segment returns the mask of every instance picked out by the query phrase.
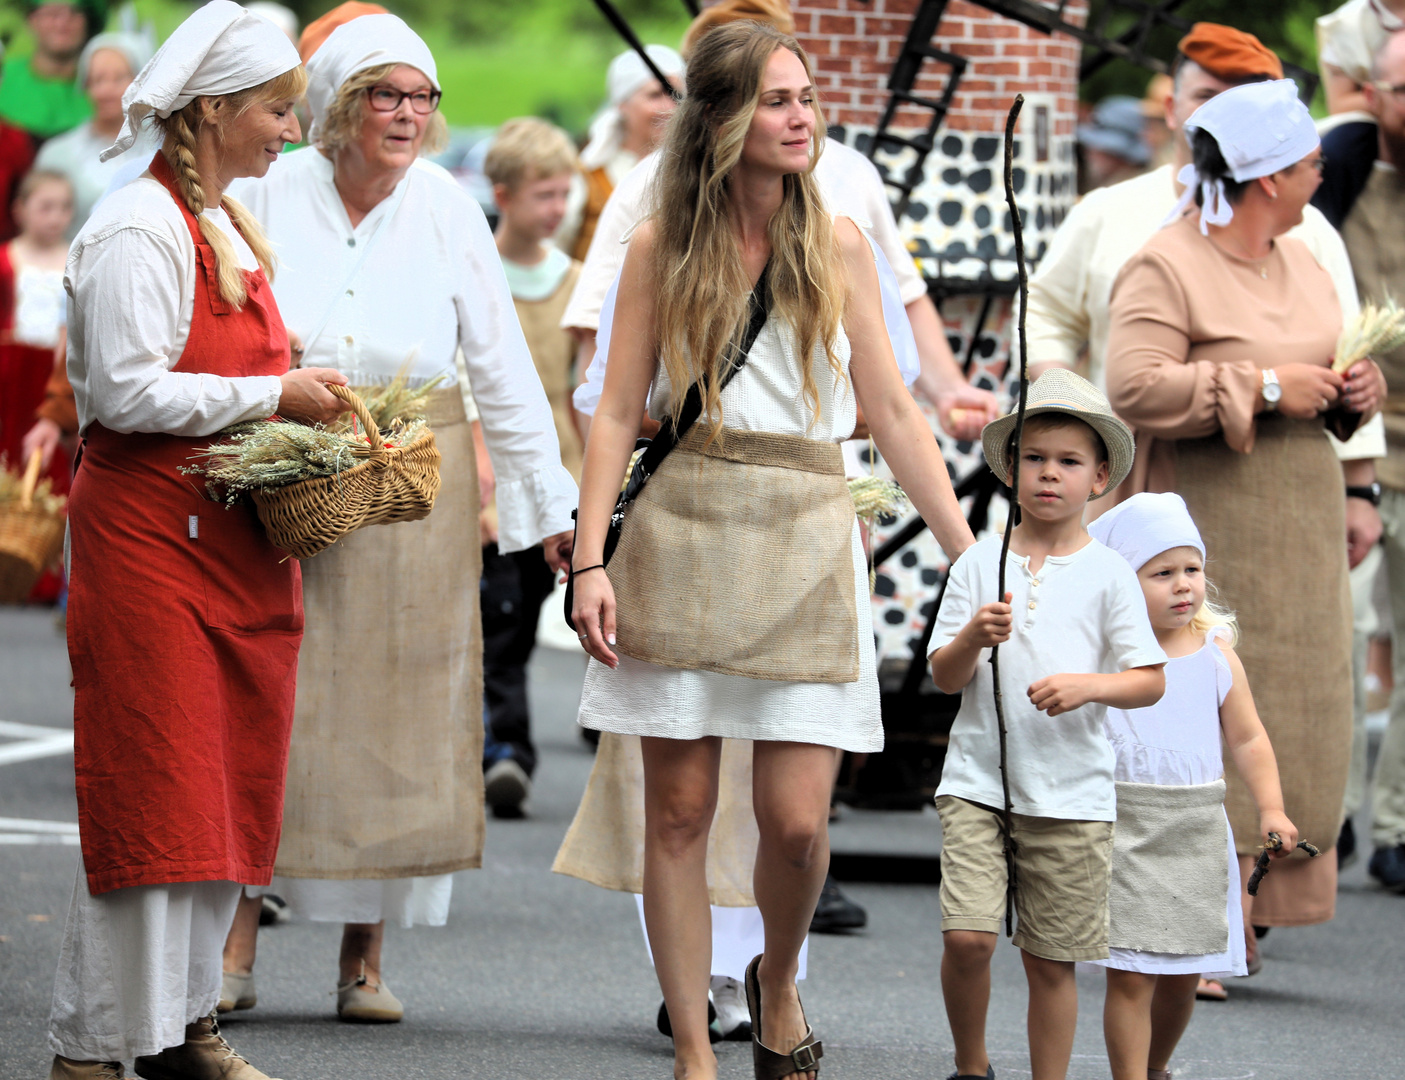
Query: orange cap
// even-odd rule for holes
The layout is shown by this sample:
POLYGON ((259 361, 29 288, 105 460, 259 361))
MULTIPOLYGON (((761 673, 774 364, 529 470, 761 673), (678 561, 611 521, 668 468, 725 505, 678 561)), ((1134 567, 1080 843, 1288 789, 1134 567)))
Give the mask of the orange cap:
POLYGON ((689 56, 700 38, 711 29, 734 21, 749 20, 768 23, 785 34, 794 34, 795 22, 790 12, 788 0, 721 0, 704 10, 695 18, 682 39, 680 50, 685 59, 689 56))
POLYGON ((1252 34, 1224 25, 1205 22, 1200 22, 1193 25, 1189 33, 1177 45, 1180 53, 1218 79, 1234 81, 1264 76, 1277 80, 1283 78, 1283 66, 1277 55, 1252 34))
POLYGON ((364 15, 388 13, 388 9, 378 4, 353 0, 347 0, 308 24, 303 30, 298 41, 298 51, 302 61, 305 65, 331 34, 339 27, 364 15))

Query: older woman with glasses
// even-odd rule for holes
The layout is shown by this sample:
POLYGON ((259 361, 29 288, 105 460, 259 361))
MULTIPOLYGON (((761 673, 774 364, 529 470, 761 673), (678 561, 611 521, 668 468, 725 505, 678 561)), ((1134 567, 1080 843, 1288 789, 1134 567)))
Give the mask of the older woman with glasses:
MULTIPOLYGON (((561 463, 553 417, 528 351, 488 226, 478 205, 441 171, 419 160, 445 139, 435 61, 424 42, 393 14, 367 14, 336 28, 308 61, 311 145, 240 191, 283 258, 275 296, 291 331, 301 337, 301 362, 337 369, 355 386, 382 384, 404 374, 414 386, 442 377, 428 412, 443 457, 441 490, 433 513, 423 521, 363 530, 303 565, 307 631, 300 660, 284 832, 273 886, 302 917, 343 923, 337 1014, 347 1021, 394 1022, 404 1012, 381 978, 381 944, 385 919, 442 926, 447 916, 452 872, 480 865, 483 833, 479 490, 474 441, 456 378, 456 353, 461 349, 481 416, 482 436, 496 472, 501 548, 510 552, 544 543, 548 563, 565 566, 577 488, 561 463)), ((224 1009, 250 1007, 256 999, 252 978, 259 899, 246 896, 226 950, 224 1009)))

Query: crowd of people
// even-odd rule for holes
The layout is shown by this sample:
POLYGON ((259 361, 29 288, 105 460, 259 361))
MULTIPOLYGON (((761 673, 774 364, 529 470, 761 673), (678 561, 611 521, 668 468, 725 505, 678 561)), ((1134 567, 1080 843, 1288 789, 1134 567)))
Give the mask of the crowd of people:
POLYGON ((448 138, 434 53, 407 23, 376 4, 349 0, 302 29, 277 5, 209 0, 156 49, 142 33, 106 32, 101 0, 33 2, 31 55, 6 59, 0 93, 0 451, 11 465, 37 455, 68 504, 67 558, 30 599, 67 604, 81 850, 48 1029, 53 1080, 202 1080, 268 1080, 221 1035, 218 1013, 255 1008, 258 925, 273 908, 343 926, 334 987, 340 1020, 393 1024, 406 1010, 385 981, 384 925, 445 925, 456 872, 481 865, 485 815, 523 817, 535 769, 526 666, 561 606, 588 661, 578 716, 596 763, 554 869, 637 897, 679 1079, 716 1076, 715 1040, 750 1040, 758 1079, 816 1078, 824 1050, 800 1003, 809 933, 864 921, 828 874, 828 819, 839 756, 883 749, 867 564, 839 444, 869 436, 953 563, 928 652, 935 685, 962 698, 936 799, 942 829, 941 976, 958 1080, 994 1076, 985 1042, 991 959, 1005 925, 1029 979, 1029 1058, 1037 1080, 1066 1075, 1077 1015, 1076 962, 1106 967, 1105 1044, 1115 1080, 1165 1077, 1197 998, 1228 998, 1224 980, 1258 972, 1263 933, 1326 921, 1371 787, 1371 875, 1405 893, 1405 648, 1375 673, 1398 688, 1373 778, 1366 775, 1366 670, 1405 623, 1405 429, 1394 393, 1402 351, 1333 369, 1341 327, 1400 288, 1405 116, 1405 0, 1352 0, 1317 24, 1330 119, 1315 124, 1274 52, 1237 28, 1197 23, 1146 98, 1103 101, 1078 133, 1087 185, 1029 282, 1029 412, 967 384, 870 161, 826 135, 811 68, 784 0, 724 0, 703 10, 680 43, 616 57, 585 146, 535 116, 503 123, 484 158, 497 222, 431 156, 448 138), (326 424, 348 409, 333 387, 396 383, 426 385, 443 486, 428 518, 359 532, 301 564, 273 546, 249 503, 212 503, 180 470, 231 425, 272 415, 326 424), (1007 534, 971 535, 935 436, 974 440, 1012 496, 1007 534), (1253 897, 1246 886, 1266 846, 1276 861, 1253 897))

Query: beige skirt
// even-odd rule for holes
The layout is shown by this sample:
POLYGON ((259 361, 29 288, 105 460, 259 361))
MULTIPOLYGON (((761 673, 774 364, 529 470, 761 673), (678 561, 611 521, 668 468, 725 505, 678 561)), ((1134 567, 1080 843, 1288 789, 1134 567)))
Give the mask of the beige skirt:
MULTIPOLYGON (((1351 610, 1345 542, 1344 486, 1340 464, 1319 421, 1295 421, 1276 415, 1260 415, 1255 447, 1249 455, 1232 452, 1219 436, 1174 443, 1176 490, 1184 497, 1207 545, 1206 575, 1238 615, 1241 639, 1237 649, 1278 762, 1287 814, 1305 838, 1326 852, 1334 846, 1340 825, 1352 735, 1351 610)), ((1310 860, 1300 853, 1276 864, 1253 902, 1252 921, 1259 925, 1304 925, 1330 920, 1335 907, 1336 859, 1331 856, 1310 860)), ((1250 793, 1226 753, 1227 809, 1241 858, 1258 852, 1258 813, 1250 793)))
POLYGON ((1109 893, 1109 948, 1184 955, 1214 955, 1228 950, 1230 928, 1227 921, 1226 886, 1229 879, 1227 823, 1223 809, 1225 782, 1221 780, 1197 785, 1169 785, 1117 782, 1117 810, 1109 893))
POLYGON ((428 413, 442 456, 442 486, 432 513, 424 520, 363 528, 302 565, 306 627, 300 658, 282 838, 274 873, 289 877, 340 880, 420 877, 480 866, 484 828, 482 777, 482 646, 479 603, 481 552, 478 536, 478 484, 472 437, 458 388, 436 393, 428 413))
MULTIPOLYGON (((592 773, 577 813, 556 857, 552 870, 616 891, 643 894, 644 806, 644 778, 639 736, 602 732, 592 773)), ((745 740, 723 739, 720 764, 717 808, 709 836, 707 870, 710 904, 721 907, 755 907, 752 879, 759 836, 752 807, 752 742, 745 740)))
POLYGON ((617 551, 607 570, 615 593, 618 648, 625 655, 660 666, 774 681, 852 683, 859 678, 858 617, 853 582, 852 537, 855 517, 839 446, 798 436, 727 429, 710 446, 696 425, 662 464, 626 514, 617 551))

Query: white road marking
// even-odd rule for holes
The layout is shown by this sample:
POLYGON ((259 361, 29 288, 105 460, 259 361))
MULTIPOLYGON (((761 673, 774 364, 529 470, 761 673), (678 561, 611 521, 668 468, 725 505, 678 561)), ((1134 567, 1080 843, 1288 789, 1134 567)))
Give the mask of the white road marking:
POLYGON ((0 745, 0 765, 4 765, 72 753, 74 744, 74 737, 71 729, 61 729, 4 721, 0 721, 0 737, 18 740, 0 745))
POLYGON ((55 844, 75 846, 79 844, 79 827, 77 823, 48 821, 28 819, 0 818, 0 845, 28 845, 55 844))

